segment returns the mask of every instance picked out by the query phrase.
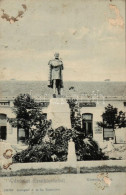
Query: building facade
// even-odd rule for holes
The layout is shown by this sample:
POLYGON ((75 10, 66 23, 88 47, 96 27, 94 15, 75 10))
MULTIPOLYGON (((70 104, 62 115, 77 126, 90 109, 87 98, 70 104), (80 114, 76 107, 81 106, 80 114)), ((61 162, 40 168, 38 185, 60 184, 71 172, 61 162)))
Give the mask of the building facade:
MULTIPOLYGON (((109 104, 110 104, 114 107, 118 108, 118 111, 122 111, 126 113, 126 99, 122 98, 106 97, 104 100, 99 98, 100 99, 94 100, 83 99, 78 99, 79 104, 80 108, 80 112, 82 120, 81 122, 82 128, 85 133, 85 135, 91 135, 95 141, 99 142, 99 143, 109 139, 110 138, 114 139, 115 135, 115 132, 111 129, 104 129, 100 127, 98 127, 97 122, 103 121, 101 116, 105 110, 105 107, 109 104)), ((15 114, 13 112, 13 105, 14 97, 10 99, 6 98, 1 98, 0 101, 0 140, 3 141, 9 142, 11 144, 17 144, 21 143, 23 144, 25 140, 25 133, 23 129, 21 129, 13 128, 8 121, 7 118, 15 118, 15 114)), ((47 109, 49 104, 49 100, 40 100, 36 99, 36 101, 40 102, 43 107, 43 113, 46 118, 47 113, 47 109)), ((122 142, 126 142, 125 138, 126 138, 125 134, 126 130, 125 129, 124 134, 124 136, 122 132, 122 142)))

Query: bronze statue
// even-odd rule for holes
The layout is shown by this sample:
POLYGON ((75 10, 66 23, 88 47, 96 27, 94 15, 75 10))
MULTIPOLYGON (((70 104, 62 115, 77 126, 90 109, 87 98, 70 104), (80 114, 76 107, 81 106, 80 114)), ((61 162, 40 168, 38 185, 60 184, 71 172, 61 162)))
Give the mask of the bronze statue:
POLYGON ((62 70, 64 69, 63 64, 63 63, 59 58, 59 53, 55 53, 55 55, 54 53, 55 59, 49 61, 48 66, 49 64, 49 74, 48 87, 54 88, 53 89, 53 97, 56 97, 56 88, 57 90, 58 95, 61 95, 61 88, 63 88, 63 83, 62 70))

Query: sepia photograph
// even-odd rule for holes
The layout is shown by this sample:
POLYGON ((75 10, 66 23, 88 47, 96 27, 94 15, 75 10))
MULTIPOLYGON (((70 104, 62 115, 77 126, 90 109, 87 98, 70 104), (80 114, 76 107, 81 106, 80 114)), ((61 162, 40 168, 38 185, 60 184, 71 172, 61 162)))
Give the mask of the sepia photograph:
POLYGON ((103 195, 125 195, 126 193, 126 80, 126 65, 125 52, 126 41, 125 36, 126 0, 35 0, 0 0, 0 195, 34 195, 38 194, 53 195, 90 195, 94 194, 103 195))

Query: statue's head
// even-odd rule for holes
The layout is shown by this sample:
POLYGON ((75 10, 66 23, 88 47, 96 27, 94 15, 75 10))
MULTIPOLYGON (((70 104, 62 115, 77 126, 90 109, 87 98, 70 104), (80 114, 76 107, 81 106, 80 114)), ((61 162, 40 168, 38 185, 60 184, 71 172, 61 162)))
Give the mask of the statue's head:
POLYGON ((56 53, 54 54, 55 58, 59 58, 59 53, 56 53))

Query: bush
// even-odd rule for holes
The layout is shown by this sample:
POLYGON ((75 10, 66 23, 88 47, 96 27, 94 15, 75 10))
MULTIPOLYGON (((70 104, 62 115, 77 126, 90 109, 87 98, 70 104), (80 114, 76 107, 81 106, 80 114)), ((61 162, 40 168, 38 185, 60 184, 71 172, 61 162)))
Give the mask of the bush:
POLYGON ((27 163, 30 162, 49 162, 53 161, 52 157, 50 156, 52 156, 54 152, 54 148, 53 148, 52 144, 44 143, 41 144, 43 145, 39 145, 28 147, 28 149, 24 150, 21 152, 20 152, 13 156, 13 162, 27 163))
POLYGON ((105 156, 101 149, 99 147, 97 143, 90 137, 88 138, 83 139, 79 139, 77 138, 75 142, 75 146, 77 158, 78 161, 87 160, 107 160, 108 158, 109 157, 105 156))
POLYGON ((65 161, 67 160, 68 148, 68 142, 70 139, 72 135, 72 131, 71 129, 67 129, 62 126, 58 128, 52 133, 54 134, 50 135, 51 138, 54 143, 55 147, 55 154, 57 157, 56 161, 65 161))
POLYGON ((82 160, 104 160, 108 158, 102 153, 101 149, 99 149, 98 144, 91 138, 84 138, 81 134, 76 134, 76 130, 67 129, 61 126, 55 130, 51 129, 47 132, 46 136, 42 139, 40 139, 41 135, 38 140, 41 140, 41 144, 33 145, 29 146, 28 149, 16 154, 13 158, 13 162, 44 162, 61 161, 65 161, 67 160, 68 150, 68 143, 71 137, 75 143, 75 147, 76 151, 77 159, 81 161, 82 160))
POLYGON ((69 129, 65 129, 64 127, 60 127, 55 130, 51 129, 47 132, 46 137, 48 138, 44 139, 43 134, 41 136, 41 131, 38 139, 38 134, 39 132, 36 132, 36 134, 35 138, 30 139, 31 141, 35 143, 35 140, 36 142, 37 144, 35 145, 30 144, 30 146, 25 150, 13 156, 13 161, 16 162, 42 162, 61 161, 65 161, 67 160, 68 146, 68 141, 70 138, 72 134, 72 131, 69 129), (36 140, 40 140, 37 142, 36 140))

